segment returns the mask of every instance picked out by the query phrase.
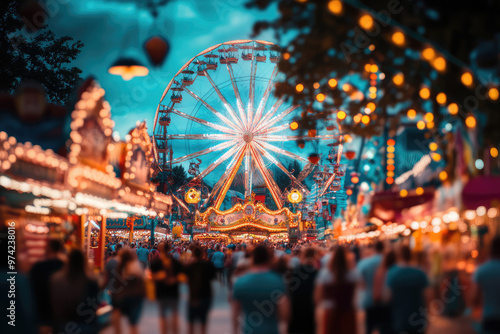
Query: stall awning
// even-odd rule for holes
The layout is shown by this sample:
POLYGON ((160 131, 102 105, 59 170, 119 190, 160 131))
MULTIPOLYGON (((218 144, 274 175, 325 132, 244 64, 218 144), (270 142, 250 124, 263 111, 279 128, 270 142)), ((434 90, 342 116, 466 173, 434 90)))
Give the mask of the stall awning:
POLYGON ((413 194, 409 194, 405 197, 400 196, 399 192, 380 192, 375 194, 372 199, 370 217, 375 217, 385 222, 402 222, 403 219, 407 219, 409 215, 414 216, 423 216, 431 213, 432 203, 434 196, 434 189, 426 189, 422 195, 413 194))
POLYGON ((490 176, 481 176, 473 179, 468 182, 463 189, 462 194, 463 205, 468 209, 473 210, 480 206, 484 206, 487 208, 491 207, 495 201, 500 202, 500 177, 490 176))

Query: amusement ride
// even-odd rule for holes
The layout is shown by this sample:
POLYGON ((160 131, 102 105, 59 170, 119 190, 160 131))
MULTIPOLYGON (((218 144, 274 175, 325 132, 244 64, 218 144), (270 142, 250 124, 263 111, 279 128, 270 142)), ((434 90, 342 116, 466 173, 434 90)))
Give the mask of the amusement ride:
MULTIPOLYGON (((171 193, 180 206, 187 211, 194 211, 194 228, 205 235, 215 232, 233 235, 254 233, 267 235, 279 233, 291 233, 291 229, 301 230, 302 210, 295 210, 295 204, 312 195, 310 189, 315 188, 313 203, 326 198, 327 203, 342 188, 343 172, 340 167, 340 158, 342 154, 341 134, 337 126, 324 127, 304 134, 294 133, 291 124, 306 109, 275 97, 273 93, 279 72, 277 64, 281 56, 280 48, 271 42, 250 40, 236 40, 215 45, 193 57, 180 69, 166 87, 156 111, 154 126, 154 156, 160 173, 165 176, 168 184, 174 165, 189 164, 188 173, 193 179, 178 189, 171 189, 171 193), (235 191, 235 178, 240 180, 244 200, 223 211, 221 207, 229 191, 235 191), (274 178, 278 170, 290 178, 290 186, 283 192, 274 178), (257 188, 266 188, 270 195, 267 205, 261 200, 257 200, 253 191, 257 188), (303 168, 297 178, 285 165, 296 160, 303 168), (307 152, 320 152, 318 161, 310 161, 307 152), (306 182, 308 177, 311 181, 309 188, 306 182), (303 144, 297 150, 297 141, 303 144), (191 209, 189 204, 195 204, 195 210, 191 209), (177 156, 176 152, 186 153, 177 156)), ((298 208, 307 209, 301 203, 298 208)))

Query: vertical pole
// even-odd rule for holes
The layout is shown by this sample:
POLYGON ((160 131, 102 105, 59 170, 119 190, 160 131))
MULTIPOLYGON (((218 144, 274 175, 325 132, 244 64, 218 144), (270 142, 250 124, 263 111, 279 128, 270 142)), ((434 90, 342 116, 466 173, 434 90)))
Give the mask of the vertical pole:
POLYGON ((86 254, 86 250, 85 248, 86 244, 85 233, 85 229, 86 215, 84 214, 83 213, 80 217, 80 246, 82 251, 86 254))
POLYGON ((104 214, 102 217, 101 223, 102 221, 101 225, 100 246, 100 255, 99 253, 100 259, 101 269, 104 268, 105 250, 105 240, 107 228, 106 227, 106 217, 104 214))
POLYGON ((131 221, 129 235, 129 243, 132 243, 133 241, 134 224, 134 222, 132 219, 131 221))
MULTIPOLYGON (((85 249, 84 253, 89 257, 90 249, 91 231, 91 225, 92 225, 90 221, 89 220, 87 226, 86 230, 85 249)), ((95 253, 93 262, 95 263, 95 253)), ((87 222, 88 218, 89 217, 85 216, 87 218, 85 219, 87 222)))
POLYGON ((383 155, 382 159, 383 163, 383 171, 384 175, 383 180, 383 189, 386 190, 388 189, 388 184, 386 183, 387 163, 387 149, 388 131, 387 118, 387 114, 386 107, 384 107, 383 110, 383 114, 385 121, 384 123, 383 142, 382 144, 384 149, 383 151, 383 155))
POLYGON ((150 226, 151 230, 150 235, 151 233, 150 240, 150 246, 152 247, 154 245, 155 237, 155 230, 157 217, 154 217, 156 218, 150 220, 150 226))

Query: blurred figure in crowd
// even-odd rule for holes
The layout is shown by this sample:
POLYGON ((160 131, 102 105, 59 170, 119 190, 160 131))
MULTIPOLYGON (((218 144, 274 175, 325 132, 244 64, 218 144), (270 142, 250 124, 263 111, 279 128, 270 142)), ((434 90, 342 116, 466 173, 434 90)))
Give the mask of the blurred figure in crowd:
POLYGON ((34 264, 31 269, 29 275, 34 294, 34 299, 36 304, 38 319, 38 324, 42 327, 41 331, 49 330, 54 326, 52 315, 51 300, 52 294, 49 286, 52 275, 63 267, 64 251, 63 244, 58 240, 51 240, 47 243, 45 260, 40 261, 34 264))
POLYGON ((392 333, 392 309, 390 301, 390 293, 385 283, 386 283, 387 274, 392 267, 396 264, 396 253, 392 250, 385 254, 385 256, 382 262, 376 272, 373 281, 372 293, 373 303, 372 310, 374 314, 372 316, 376 318, 376 321, 380 334, 388 334, 392 333))
POLYGON ((221 245, 217 244, 211 257, 211 261, 214 266, 216 270, 216 274, 218 279, 221 284, 224 284, 224 254, 221 250, 221 245))
POLYGON ((104 268, 105 282, 105 286, 107 286, 116 272, 116 268, 117 268, 119 262, 119 258, 118 254, 122 248, 122 244, 118 243, 115 247, 115 251, 113 251, 111 256, 109 257, 107 262, 106 263, 104 268))
POLYGON ((392 308, 392 326, 395 333, 416 333, 424 333, 428 326, 426 306, 426 289, 429 285, 427 275, 421 270, 411 265, 412 254, 410 248, 405 245, 400 247, 398 255, 399 261, 397 265, 392 267, 388 272, 386 278, 386 284, 390 289, 392 308))
POLYGON ((2 311, 2 320, 0 323, 0 333, 19 333, 34 334, 38 333, 43 334, 53 330, 49 327, 45 327, 49 331, 38 330, 36 318, 36 306, 32 297, 33 293, 28 277, 18 271, 16 275, 9 274, 13 271, 8 260, 15 258, 17 265, 20 259, 19 253, 13 254, 8 242, 9 230, 3 219, 1 209, 0 211, 0 256, 3 260, 0 263, 0 308, 2 311), (9 296, 12 292, 15 289, 15 299, 9 296), (15 304, 11 304, 13 300, 15 304))
POLYGON ((143 268, 144 269, 148 268, 148 264, 149 252, 145 245, 144 246, 142 242, 139 242, 137 250, 136 250, 139 262, 140 262, 143 268))
POLYGON ((155 282, 156 299, 159 305, 160 319, 160 329, 162 334, 168 333, 169 329, 170 328, 174 334, 178 333, 178 314, 179 292, 179 284, 178 277, 182 270, 180 262, 172 256, 170 244, 166 243, 161 245, 161 256, 153 262, 151 264, 151 269, 153 281, 155 282), (169 325, 168 314, 170 313, 171 322, 169 325))
POLYGON ((382 241, 377 241, 374 246, 375 254, 363 259, 358 263, 357 267, 361 280, 363 291, 361 306, 365 311, 365 329, 367 334, 371 334, 373 330, 380 327, 378 322, 380 318, 378 307, 374 304, 373 297, 373 286, 375 275, 383 260, 384 245, 382 241))
POLYGON ((354 296, 356 286, 359 280, 357 271, 354 269, 349 269, 346 251, 343 246, 339 246, 335 251, 333 256, 328 266, 320 271, 317 277, 314 295, 316 306, 320 308, 318 314, 319 333, 329 334, 330 333, 356 333, 356 312, 354 304, 354 296))
POLYGON ((98 297, 99 288, 96 280, 89 276, 87 270, 87 261, 85 256, 81 250, 74 249, 70 253, 66 264, 63 269, 54 274, 50 281, 50 290, 52 297, 51 307, 53 314, 56 332, 61 333, 66 333, 70 327, 82 334, 98 333, 96 313, 99 304, 98 297))
POLYGON ((316 249, 312 248, 307 248, 303 251, 300 263, 288 272, 286 276, 287 288, 291 303, 291 315, 287 333, 315 333, 314 304, 314 285, 318 271, 315 265, 316 249))
POLYGON ((158 250, 158 246, 155 244, 149 253, 148 259, 149 261, 149 263, 151 263, 155 261, 160 258, 160 252, 158 250))
POLYGON ((193 334, 194 332, 194 326, 196 322, 199 322, 202 334, 206 334, 206 328, 207 318, 212 302, 212 292, 211 283, 215 276, 215 269, 211 262, 203 259, 203 254, 202 249, 196 246, 192 249, 193 262, 187 266, 185 271, 188 279, 189 292, 188 307, 188 333, 193 334))
POLYGON ((271 270, 272 257, 269 249, 263 245, 259 245, 254 248, 252 256, 252 264, 248 272, 237 279, 233 286, 233 329, 235 333, 239 332, 246 333, 250 332, 272 334, 279 333, 279 321, 288 322, 290 309, 288 298, 285 293, 285 286, 282 279, 271 270), (241 313, 243 313, 243 321, 239 324, 238 320, 241 313))
POLYGON ((442 316, 455 319, 463 315, 466 308, 465 293, 465 284, 461 274, 457 267, 457 263, 454 250, 448 247, 442 253, 442 272, 440 281, 438 286, 437 297, 440 298, 444 305, 441 312, 440 312, 442 316))
POLYGON ((487 334, 494 333, 500 333, 500 236, 496 236, 492 241, 490 247, 490 259, 482 265, 478 267, 473 277, 474 284, 473 293, 473 302, 475 306, 482 306, 482 310, 481 333, 487 334))
POLYGON ((145 293, 145 289, 144 272, 142 267, 137 259, 136 252, 126 247, 119 252, 119 262, 116 271, 120 278, 111 291, 112 295, 113 312, 112 319, 116 334, 122 333, 121 326, 121 316, 125 315, 129 322, 130 326, 130 333, 134 334, 138 333, 138 323, 141 315, 145 293))

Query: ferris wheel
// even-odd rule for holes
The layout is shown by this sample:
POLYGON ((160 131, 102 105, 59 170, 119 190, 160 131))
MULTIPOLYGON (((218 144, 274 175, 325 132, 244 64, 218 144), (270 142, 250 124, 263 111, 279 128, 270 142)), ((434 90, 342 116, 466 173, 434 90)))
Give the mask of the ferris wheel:
POLYGON ((299 136, 290 129, 290 123, 303 110, 298 106, 289 104, 283 99, 278 99, 272 94, 278 73, 277 64, 280 58, 280 48, 270 42, 254 40, 235 40, 215 45, 193 57, 175 75, 166 88, 156 111, 154 126, 154 149, 156 161, 163 171, 171 171, 174 164, 189 164, 188 171, 194 178, 191 182, 211 179, 213 186, 203 205, 212 200, 217 210, 236 179, 242 179, 245 197, 250 196, 257 183, 267 188, 278 208, 283 208, 284 197, 274 178, 272 170, 280 170, 292 180, 292 186, 307 193, 307 188, 285 166, 296 160, 302 165, 310 164, 306 155, 312 149, 328 152, 327 143, 338 142, 339 132, 320 128, 314 136, 299 136), (296 140, 304 140, 307 146, 298 150, 296 140))

